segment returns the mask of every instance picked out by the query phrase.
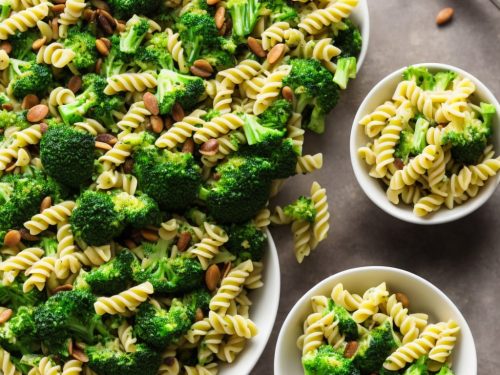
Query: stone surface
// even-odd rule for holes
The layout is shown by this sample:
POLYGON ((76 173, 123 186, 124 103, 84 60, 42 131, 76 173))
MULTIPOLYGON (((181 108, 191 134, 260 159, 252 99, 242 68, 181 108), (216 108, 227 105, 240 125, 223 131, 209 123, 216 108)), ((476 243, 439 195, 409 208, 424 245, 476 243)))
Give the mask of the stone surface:
POLYGON ((407 64, 423 62, 440 62, 455 65, 468 71, 480 79, 499 97, 500 93, 500 11, 488 0, 469 0, 465 1, 437 0, 404 1, 400 0, 374 0, 369 2, 371 21, 370 45, 367 58, 358 77, 344 94, 338 106, 331 114, 329 128, 323 137, 307 136, 305 149, 307 153, 324 152, 325 164, 321 172, 306 176, 299 176, 288 182, 276 203, 288 201, 301 194, 307 194, 312 181, 317 180, 326 187, 332 207, 332 231, 330 237, 300 266, 296 263, 292 249, 292 239, 288 228, 274 228, 272 232, 280 253, 282 276, 281 302, 273 334, 253 374, 272 374, 275 344, 279 330, 288 312, 299 298, 315 284, 330 275, 349 268, 368 265, 384 265, 402 268, 421 275, 443 290, 458 306, 468 321, 475 339, 478 356, 478 374, 496 374, 500 365, 500 351, 498 343, 500 328, 498 323, 500 303, 500 190, 480 209, 468 217, 450 224, 428 227, 407 224, 389 216, 372 204, 359 187, 352 171, 349 155, 349 135, 353 118, 359 104, 374 84, 391 72, 407 64), (442 28, 435 27, 435 17, 440 9, 448 6, 455 7, 453 22, 442 28))

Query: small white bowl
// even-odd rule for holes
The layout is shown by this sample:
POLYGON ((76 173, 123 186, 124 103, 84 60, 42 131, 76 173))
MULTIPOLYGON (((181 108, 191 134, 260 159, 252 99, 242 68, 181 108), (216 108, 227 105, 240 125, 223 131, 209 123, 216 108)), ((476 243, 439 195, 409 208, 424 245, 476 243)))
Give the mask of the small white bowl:
MULTIPOLYGON (((500 174, 488 180, 486 184, 480 190, 477 196, 451 210, 443 208, 422 218, 414 215, 412 207, 404 204, 395 205, 390 202, 386 196, 386 189, 379 180, 371 177, 368 173, 370 168, 357 154, 358 148, 364 146, 369 140, 359 123, 362 117, 374 110, 378 106, 391 98, 400 80, 405 67, 390 74, 379 82, 368 94, 360 106, 355 117, 352 127, 350 141, 350 153, 352 166, 359 184, 368 197, 380 208, 389 214, 404 221, 419 224, 439 224, 454 221, 471 213, 480 207, 491 197, 500 181, 500 174)), ((473 96, 476 100, 491 103, 496 107, 496 115, 493 121, 493 134, 491 141, 497 151, 500 147, 500 105, 491 91, 478 79, 466 71, 450 65, 435 63, 422 63, 413 66, 425 66, 432 72, 447 70, 457 72, 460 76, 468 78, 476 85, 476 91, 473 96)))
POLYGON ((360 0, 357 7, 353 11, 350 17, 355 25, 357 25, 360 29, 361 34, 362 38, 362 46, 360 54, 357 60, 357 71, 359 72, 364 61, 367 53, 369 42, 370 27, 369 12, 368 7, 367 0, 360 0))
POLYGON ((312 311, 310 304, 311 297, 318 295, 330 296, 331 291, 336 284, 340 282, 351 292, 361 294, 367 289, 383 282, 387 282, 387 287, 390 292, 404 292, 410 299, 410 312, 421 312, 429 314, 430 322, 445 321, 453 319, 459 324, 461 331, 452 355, 452 369, 456 375, 477 375, 477 362, 475 346, 471 331, 460 311, 448 297, 434 285, 419 276, 400 269, 387 267, 375 266, 350 269, 336 274, 327 278, 308 291, 295 305, 288 315, 281 329, 278 339, 275 353, 274 370, 274 375, 302 375, 301 354, 296 345, 296 340, 302 333, 303 322, 312 311))
POLYGON ((259 332, 257 336, 248 341, 244 349, 232 364, 224 364, 220 366, 219 375, 249 374, 257 362, 263 352, 272 332, 278 309, 280 294, 280 269, 277 251, 272 237, 269 231, 266 231, 268 238, 266 253, 263 260, 264 265, 263 276, 264 287, 251 292, 249 296, 252 302, 250 310, 250 319, 257 325, 259 332))

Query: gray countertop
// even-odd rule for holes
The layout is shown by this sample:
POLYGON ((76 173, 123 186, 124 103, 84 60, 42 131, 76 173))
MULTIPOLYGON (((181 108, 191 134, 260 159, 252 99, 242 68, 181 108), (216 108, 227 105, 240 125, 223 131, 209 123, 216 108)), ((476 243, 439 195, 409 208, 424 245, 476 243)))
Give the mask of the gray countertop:
POLYGON ((273 228, 272 232, 280 255, 282 289, 279 310, 273 333, 263 354, 252 374, 272 374, 276 339, 285 317, 297 300, 316 283, 330 275, 349 268, 368 265, 386 265, 406 269, 427 279, 445 292, 459 307, 469 324, 475 339, 478 357, 478 374, 497 374, 500 364, 499 325, 500 291, 500 195, 499 191, 480 209, 468 217, 450 224, 427 227, 404 223, 385 214, 368 199, 359 187, 352 171, 349 154, 349 135, 355 112, 366 94, 378 81, 393 71, 408 64, 423 62, 436 62, 447 63, 462 68, 476 76, 492 90, 496 96, 500 97, 500 11, 488 0, 369 0, 371 24, 370 44, 367 58, 358 77, 344 94, 338 106, 330 116, 329 128, 323 137, 309 135, 306 139, 305 151, 309 153, 323 152, 325 157, 324 169, 311 175, 295 177, 289 181, 275 203, 290 201, 300 194, 307 194, 312 180, 318 180, 327 190, 332 213, 330 237, 299 266, 294 258, 292 240, 289 228, 273 228), (435 26, 435 17, 440 9, 447 6, 455 7, 454 21, 445 27, 439 28, 435 26))

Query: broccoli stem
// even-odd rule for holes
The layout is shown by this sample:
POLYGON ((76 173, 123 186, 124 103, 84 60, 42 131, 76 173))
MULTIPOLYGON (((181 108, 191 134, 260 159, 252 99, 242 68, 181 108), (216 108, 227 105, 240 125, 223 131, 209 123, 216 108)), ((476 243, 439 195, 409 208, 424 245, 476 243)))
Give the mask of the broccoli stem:
POLYGON ((357 61, 355 57, 348 57, 346 58, 342 58, 338 59, 337 64, 337 68, 333 80, 342 89, 346 89, 349 79, 353 79, 356 78, 357 61))
POLYGON ((228 3, 228 7, 230 11, 231 17, 233 21, 233 35, 242 38, 250 34, 255 26, 258 19, 258 12, 259 14, 260 5, 257 0, 236 0, 228 3))
POLYGON ((8 18, 11 12, 11 6, 10 1, 6 1, 1 5, 0 20, 1 21, 2 21, 8 18))
POLYGON ((198 198, 203 201, 206 201, 208 198, 210 191, 210 190, 204 187, 201 187, 199 190, 198 194, 198 198))
POLYGON ((421 153, 427 144, 426 139, 426 135, 430 124, 427 120, 422 117, 419 117, 416 123, 415 128, 413 139, 413 151, 417 154, 421 153))

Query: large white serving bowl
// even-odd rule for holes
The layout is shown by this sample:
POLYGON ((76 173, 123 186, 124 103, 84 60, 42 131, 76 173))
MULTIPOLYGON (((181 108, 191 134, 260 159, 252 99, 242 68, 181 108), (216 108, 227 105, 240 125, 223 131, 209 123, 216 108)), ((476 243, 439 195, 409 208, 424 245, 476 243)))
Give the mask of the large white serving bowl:
MULTIPOLYGON (((404 204, 395 205, 390 202, 386 196, 386 187, 377 179, 371 177, 368 173, 370 168, 358 155, 357 151, 359 147, 366 145, 369 139, 365 134, 363 128, 359 123, 363 116, 371 112, 378 106, 391 98, 398 84, 402 80, 401 76, 406 66, 390 74, 378 83, 368 94, 360 106, 354 119, 350 139, 350 153, 352 166, 359 184, 368 197, 380 208, 389 214, 404 221, 419 224, 439 224, 454 221, 471 213, 484 204, 493 194, 500 181, 500 174, 488 180, 485 186, 481 187, 477 196, 450 210, 444 207, 439 210, 424 217, 418 217, 414 215, 412 207, 404 204)), ((421 63, 413 66, 425 66, 432 72, 448 70, 456 72, 461 76, 469 78, 476 85, 476 91, 473 96, 475 102, 481 101, 493 104, 496 108, 496 115, 493 121, 493 135, 491 139, 493 146, 498 150, 500 143, 500 105, 491 91, 478 79, 471 74, 459 68, 449 65, 437 63, 421 63)))
POLYGON ((243 375, 250 374, 265 348, 272 331, 278 310, 280 294, 280 269, 277 251, 272 237, 269 231, 266 231, 268 238, 266 252, 263 261, 264 265, 263 276, 264 287, 251 292, 249 296, 252 301, 252 305, 250 309, 250 319, 257 325, 259 332, 257 336, 249 340, 245 348, 232 364, 225 364, 220 367, 219 375, 243 375))
POLYGON ((364 61, 367 53, 369 43, 370 25, 369 14, 367 0, 360 0, 358 6, 352 11, 351 18, 353 23, 359 27, 362 37, 362 48, 359 56, 357 62, 357 71, 359 72, 364 61))
POLYGON ((274 370, 274 375, 302 375, 301 354, 296 345, 296 340, 302 333, 303 323, 307 316, 312 312, 310 304, 311 297, 318 295, 330 296, 331 291, 337 283, 342 283, 344 287, 351 292, 361 294, 367 289, 386 281, 389 292, 404 292, 410 299, 410 312, 421 312, 429 314, 430 322, 445 321, 453 319, 458 323, 461 329, 455 349, 453 350, 452 367, 456 375, 477 375, 477 362, 475 346, 471 331, 460 311, 448 297, 434 285, 419 276, 403 270, 395 268, 376 266, 349 269, 329 277, 310 289, 295 305, 288 315, 281 329, 278 339, 275 353, 274 370))

